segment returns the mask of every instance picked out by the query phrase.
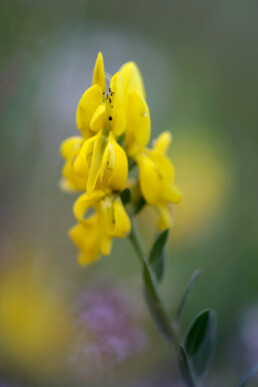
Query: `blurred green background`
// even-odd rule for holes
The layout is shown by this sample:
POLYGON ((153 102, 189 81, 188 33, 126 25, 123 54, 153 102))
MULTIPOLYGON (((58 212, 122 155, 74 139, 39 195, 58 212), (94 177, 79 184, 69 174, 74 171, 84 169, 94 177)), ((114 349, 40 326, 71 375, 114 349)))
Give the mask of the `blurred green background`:
MULTIPOLYGON (((77 265, 75 249, 67 236, 67 231, 74 223, 72 208, 74 197, 61 193, 58 186, 62 165, 58 146, 65 137, 76 135, 75 112, 81 94, 90 85, 94 63, 98 52, 103 51, 106 71, 113 74, 125 61, 134 60, 140 68, 144 79, 152 121, 152 137, 157 136, 163 130, 170 130, 174 136, 170 155, 176 167, 176 182, 183 191, 184 200, 176 210, 176 217, 169 244, 169 268, 163 289, 174 310, 193 271, 200 266, 204 269, 187 305, 183 320, 185 328, 199 310, 208 306, 216 309, 218 316, 218 341, 216 354, 207 386, 228 386, 236 384, 243 371, 258 359, 258 330, 257 313, 249 313, 258 307, 258 201, 257 157, 258 45, 258 2, 251 0, 183 1, 167 0, 96 1, 90 0, 2 0, 0 6, 0 196, 0 266, 0 379, 14 386, 118 386, 177 386, 177 366, 174 354, 152 325, 145 309, 141 286, 140 266, 128 241, 116 241, 112 254, 91 268, 83 269, 77 265), (123 286, 136 297, 137 305, 143 308, 144 330, 148 332, 149 343, 145 351, 116 366, 108 374, 85 376, 78 375, 68 365, 74 323, 73 306, 80 292, 95 284, 101 284, 104 277, 111 278, 111 282, 123 286)), ((146 210, 138 219, 147 248, 156 233, 151 211, 146 210)))

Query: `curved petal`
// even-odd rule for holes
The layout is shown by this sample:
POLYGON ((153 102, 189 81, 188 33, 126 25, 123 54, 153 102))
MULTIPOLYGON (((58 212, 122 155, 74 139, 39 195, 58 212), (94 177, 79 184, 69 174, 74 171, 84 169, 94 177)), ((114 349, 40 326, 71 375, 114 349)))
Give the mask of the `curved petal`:
POLYGON ((142 150, 146 146, 149 141, 150 137, 150 131, 151 127, 150 116, 148 106, 143 97, 135 90, 134 90, 129 93, 127 107, 126 111, 127 123, 125 135, 125 146, 129 155, 133 155, 142 150))
POLYGON ((91 161, 92 156, 96 140, 98 139, 101 134, 99 132, 98 134, 90 138, 84 142, 74 162, 74 169, 77 175, 86 176, 88 177, 89 172, 89 168, 91 161))
POLYGON ((166 184, 169 184, 173 182, 175 175, 174 167, 170 159, 166 156, 160 152, 155 150, 151 150, 150 152, 149 150, 149 156, 151 160, 155 163, 157 168, 162 176, 166 184))
POLYGON ((101 87, 97 83, 85 91, 80 100, 77 108, 76 119, 77 127, 81 132, 84 138, 89 138, 92 134, 89 125, 93 114, 97 108, 103 101, 103 92, 101 87))
POLYGON ((80 223, 85 224, 83 225, 88 225, 91 220, 92 216, 86 218, 87 212, 92 206, 94 208, 96 212, 99 212, 100 201, 104 195, 104 191, 96 191, 89 195, 86 193, 82 195, 78 198, 74 204, 73 208, 73 212, 75 217, 78 221, 80 223))
POLYGON ((86 178, 83 176, 79 176, 75 173, 74 168, 74 159, 73 154, 65 163, 62 172, 64 179, 61 180, 60 185, 62 189, 68 192, 69 191, 81 191, 85 190, 86 184, 86 178))
POLYGON ((142 78, 140 71, 138 67, 135 63, 131 61, 126 63, 121 67, 119 71, 121 75, 122 80, 123 90, 125 101, 127 100, 128 95, 131 91, 135 89, 141 96, 145 98, 145 93, 144 86, 142 78))
POLYGON ((64 159, 68 159, 73 152, 80 149, 81 146, 83 142, 84 141, 82 137, 77 136, 73 136, 73 137, 68 138, 61 143, 60 148, 60 152, 62 156, 64 159))
POLYGON ((171 202, 176 204, 180 202, 182 197, 182 194, 178 187, 174 184, 169 184, 171 185, 166 185, 164 191, 162 192, 162 196, 166 201, 171 202))
POLYGON ((131 228, 130 219, 127 213, 126 212, 121 200, 119 196, 118 199, 117 197, 113 202, 113 222, 111 230, 109 231, 112 236, 123 238, 127 237, 130 232, 131 228))
POLYGON ((100 51, 97 57, 94 69, 93 76, 92 85, 98 84, 101 87, 103 92, 105 92, 105 87, 106 89, 105 82, 105 76, 104 63, 103 56, 101 52, 100 51))
POLYGON ((109 142, 104 154, 101 174, 100 175, 101 183, 103 187, 107 187, 114 191, 120 190, 124 188, 126 184, 128 173, 128 162, 127 157, 124 150, 116 141, 111 133, 109 136, 109 142))
POLYGON ((170 228, 171 224, 171 214, 172 210, 168 203, 164 202, 161 202, 156 205, 156 209, 159 215, 158 224, 161 230, 166 230, 164 229, 170 228))
POLYGON ((108 137, 104 135, 99 135, 94 144, 94 147, 92 157, 87 184, 87 190, 88 194, 92 193, 96 185, 98 179, 100 175, 103 161, 103 157, 108 143, 108 137))
POLYGON ((137 161, 139 169, 139 180, 142 193, 147 203, 151 205, 157 203, 160 199, 163 187, 163 180, 161 175, 157 167, 153 161, 146 155, 146 154, 142 153, 137 157, 137 161))
POLYGON ((98 106, 98 107, 95 111, 90 122, 90 129, 94 132, 96 132, 102 130, 106 127, 107 118, 106 109, 106 104, 104 103, 98 106))
POLYGON ((110 88, 111 92, 110 93, 111 97, 110 116, 108 112, 108 122, 112 131, 118 136, 119 136, 124 132, 126 124, 124 99, 122 85, 121 77, 119 73, 116 73, 112 78, 110 84, 110 88))
POLYGON ((92 263, 98 260, 100 252, 99 232, 98 225, 98 219, 96 218, 88 227, 81 224, 78 224, 72 227, 68 232, 69 236, 75 245, 80 251, 78 255, 78 260, 81 265, 87 265, 92 263))
POLYGON ((158 138, 154 141, 153 146, 154 150, 158 151, 164 154, 165 154, 172 141, 172 136, 170 132, 168 131, 164 131, 164 132, 160 134, 158 138))

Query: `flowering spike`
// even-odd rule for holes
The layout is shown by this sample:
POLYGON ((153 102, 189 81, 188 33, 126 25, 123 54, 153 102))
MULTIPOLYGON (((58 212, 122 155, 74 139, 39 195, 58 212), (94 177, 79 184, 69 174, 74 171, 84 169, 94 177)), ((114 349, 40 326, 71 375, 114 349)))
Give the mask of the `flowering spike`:
POLYGON ((151 149, 146 148, 150 140, 151 128, 151 120, 148 106, 145 100, 144 84, 139 70, 134 62, 129 62, 123 65, 117 73, 110 77, 110 86, 106 92, 104 63, 102 54, 99 52, 93 74, 92 86, 87 89, 82 96, 78 105, 76 116, 77 125, 82 137, 73 137, 63 142, 60 150, 65 162, 62 172, 63 177, 60 183, 63 189, 71 191, 79 190, 85 192, 74 204, 74 214, 79 224, 70 229, 69 235, 80 251, 78 259, 81 264, 87 264, 96 260, 100 253, 107 255, 111 252, 113 237, 126 237, 130 231, 130 220, 121 201, 121 192, 127 187, 132 188, 132 198, 126 206, 131 206, 133 213, 139 212, 144 205, 148 205, 154 208, 159 215, 158 224, 160 228, 169 228, 172 219, 171 203, 178 203, 181 198, 181 193, 174 183, 175 175, 174 166, 165 154, 171 141, 171 134, 167 132, 162 133, 154 143, 151 149), (140 173, 128 178, 128 161, 131 168, 137 166, 140 173), (87 210, 91 206, 95 211, 93 216, 87 217, 87 210))

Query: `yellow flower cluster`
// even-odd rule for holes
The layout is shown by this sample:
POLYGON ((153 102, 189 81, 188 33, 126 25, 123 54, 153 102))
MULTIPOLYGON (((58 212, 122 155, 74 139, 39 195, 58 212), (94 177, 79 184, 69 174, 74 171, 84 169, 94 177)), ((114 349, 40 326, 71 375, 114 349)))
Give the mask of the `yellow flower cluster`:
POLYGON ((111 250, 113 237, 125 238, 130 232, 130 219, 121 200, 120 194, 127 186, 139 186, 142 197, 148 205, 155 207, 159 215, 159 226, 164 229, 170 226, 170 203, 179 203, 181 196, 180 192, 174 184, 174 167, 165 154, 171 140, 170 132, 164 132, 154 143, 151 149, 146 147, 149 142, 151 126, 149 110, 145 98, 145 91, 140 71, 134 62, 129 62, 123 65, 117 73, 112 77, 107 89, 103 58, 99 52, 93 74, 92 86, 85 91, 80 100, 77 109, 76 120, 81 136, 72 137, 65 140, 61 145, 61 153, 65 161, 62 173, 61 187, 67 191, 85 191, 74 203, 74 215, 78 222, 68 233, 79 250, 78 260, 81 264, 85 265, 97 260, 100 254, 109 255, 111 250), (138 177, 132 182, 128 177, 128 163, 138 165, 138 177))

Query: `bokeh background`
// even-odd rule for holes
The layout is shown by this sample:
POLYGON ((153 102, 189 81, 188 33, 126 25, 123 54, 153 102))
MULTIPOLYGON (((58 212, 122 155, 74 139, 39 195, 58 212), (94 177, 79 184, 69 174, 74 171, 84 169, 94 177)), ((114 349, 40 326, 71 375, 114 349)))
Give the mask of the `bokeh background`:
MULTIPOLYGON (((181 0, 129 0, 2 0, 0 6, 0 196, 0 386, 95 386, 156 387, 181 386, 174 353, 151 324, 142 295, 140 266, 128 241, 116 241, 112 255, 91 268, 83 269, 77 265, 75 249, 67 236, 67 231, 74 222, 72 211, 74 197, 61 193, 58 185, 62 164, 58 146, 65 137, 76 135, 75 114, 77 104, 83 91, 90 85, 95 58, 100 49, 104 55, 106 71, 113 74, 125 61, 134 60, 143 73, 152 120, 152 131, 154 138, 163 130, 170 130, 174 136, 170 155, 176 167, 176 181, 184 193, 184 201, 177 207, 175 223, 169 240, 169 266, 163 290, 174 311, 194 269, 202 267, 203 273, 190 297, 183 318, 184 329, 199 310, 208 306, 216 309, 218 316, 218 340, 216 353, 207 386, 234 386, 244 371, 258 360, 258 181, 257 125, 258 77, 257 67, 258 55, 258 3, 253 0, 181 0)), ((137 219, 147 248, 156 234, 152 212, 147 210, 137 219)), ((258 380, 249 385, 257 386, 258 380)))

